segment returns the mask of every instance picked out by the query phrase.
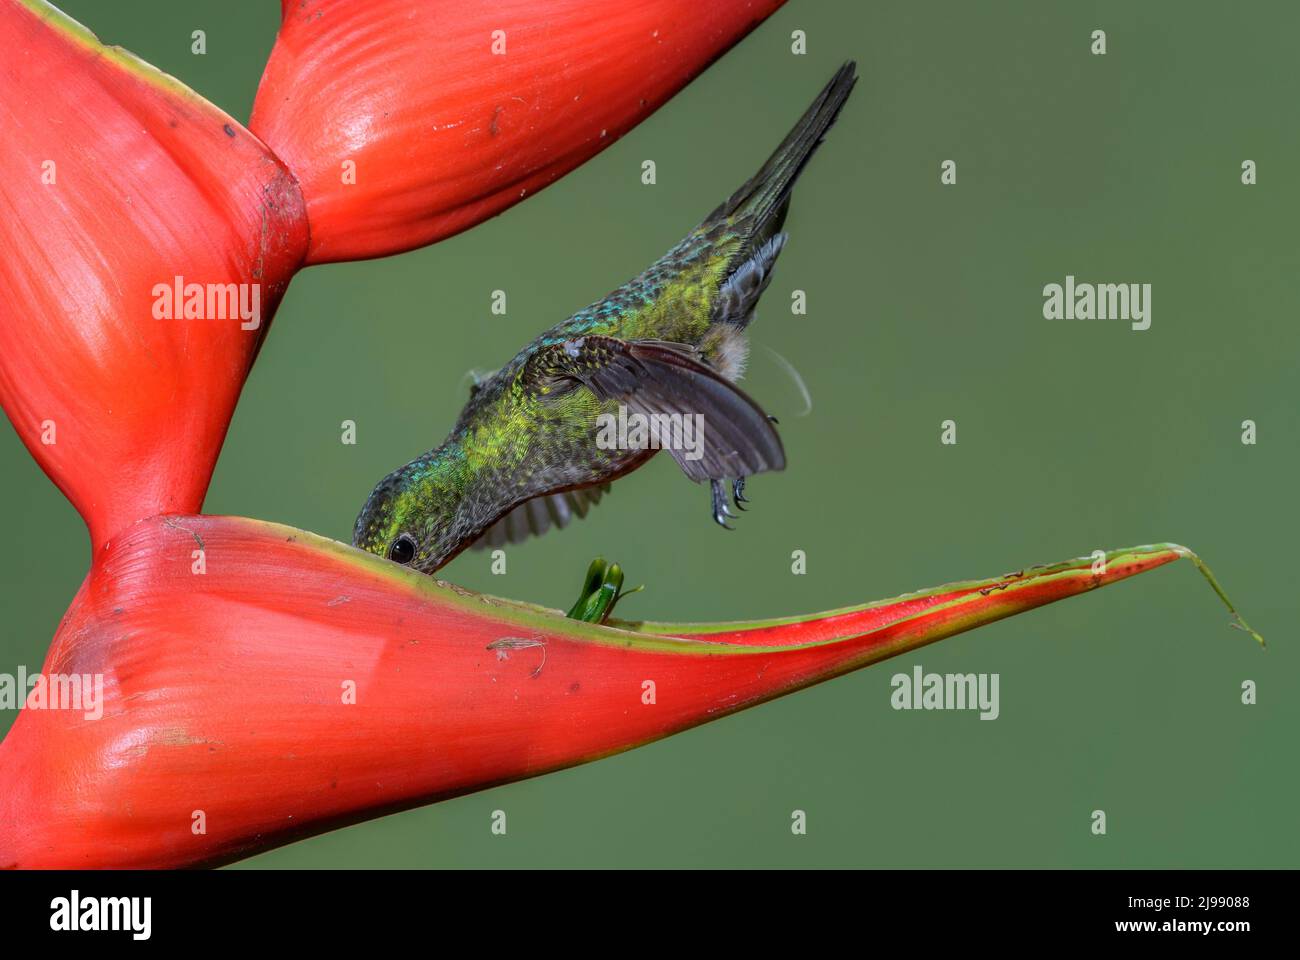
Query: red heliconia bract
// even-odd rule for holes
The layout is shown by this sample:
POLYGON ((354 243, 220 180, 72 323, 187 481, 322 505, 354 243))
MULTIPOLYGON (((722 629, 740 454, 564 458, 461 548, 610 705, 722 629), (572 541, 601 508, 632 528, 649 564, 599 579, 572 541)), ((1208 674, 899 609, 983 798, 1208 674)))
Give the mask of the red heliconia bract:
POLYGON ((219 863, 352 821, 569 766, 633 747, 968 629, 1171 562, 1184 552, 1162 544, 1111 553, 1099 574, 1092 557, 975 582, 956 584, 862 607, 770 623, 702 625, 632 624, 604 627, 569 620, 556 611, 469 593, 360 551, 292 528, 241 518, 173 516, 136 523, 102 552, 59 629, 44 669, 46 676, 103 676, 103 698, 88 711, 25 709, 0 748, 0 867, 175 866, 219 863))
POLYGON ((22 441, 85 518, 96 546, 128 523, 163 512, 199 510, 237 398, 275 307, 307 248, 307 229, 301 197, 286 167, 239 123, 176 81, 119 49, 104 47, 84 29, 45 4, 0 1, 0 322, 0 400, 22 441), (178 277, 229 304, 227 283, 251 306, 255 290, 260 314, 255 320, 185 319, 181 303, 181 319, 168 319, 160 284, 174 292, 178 277))
POLYGON ((311 226, 310 262, 376 257, 415 248, 466 229, 546 186, 626 133, 782 4, 783 0, 347 0, 284 0, 282 25, 258 92, 249 127, 282 157, 300 180, 311 226))

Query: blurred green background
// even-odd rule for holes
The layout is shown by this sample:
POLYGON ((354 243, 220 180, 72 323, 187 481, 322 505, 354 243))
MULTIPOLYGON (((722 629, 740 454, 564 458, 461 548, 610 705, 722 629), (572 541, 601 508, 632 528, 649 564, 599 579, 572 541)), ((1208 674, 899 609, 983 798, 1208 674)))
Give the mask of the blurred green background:
MULTIPOLYGON (((788 244, 756 322, 749 391, 781 419, 789 469, 751 482, 752 508, 728 534, 709 521, 707 497, 664 456, 625 480, 586 521, 510 551, 508 576, 492 577, 485 553, 462 554, 442 575, 470 588, 567 607, 592 556, 604 552, 649 588, 621 606, 626 617, 714 620, 807 612, 1124 545, 1174 539, 1202 552, 1270 648, 1263 652, 1237 630, 1191 565, 1181 564, 983 629, 608 760, 334 832, 248 860, 244 867, 595 866, 1296 866, 1297 607, 1293 550, 1297 456, 1297 133, 1294 3, 791 2, 655 115, 575 173, 468 234, 389 260, 310 268, 293 282, 235 416, 205 509, 282 521, 343 540, 374 481, 443 438, 466 395, 466 371, 496 367, 538 332, 646 267, 755 169, 841 60, 857 58, 862 82, 795 194, 788 244), (919 663, 928 671, 1000 673, 1001 718, 983 723, 973 713, 892 711, 889 678, 919 663), (1041 287, 1070 273, 1083 281, 1152 283, 1153 327, 1139 334, 1122 321, 1044 321, 1041 287), (812 391, 808 416, 796 387, 764 347, 789 359, 812 391), (808 316, 790 316, 790 290, 807 290, 808 316), (790 835, 792 809, 808 811, 808 836, 790 835), (509 835, 491 836, 490 812, 507 811, 509 835), (1108 55, 1089 55, 1092 30, 1107 31, 1108 55), (508 316, 490 314, 490 292, 508 292, 508 316), (958 422, 958 445, 939 444, 942 420, 958 422), (358 422, 358 445, 340 444, 341 420, 358 422), (1090 834, 1090 812, 1107 811, 1108 836, 1090 834), (791 575, 791 550, 807 551, 808 575, 791 575), (642 160, 657 161, 658 185, 639 183, 642 160), (1244 159, 1258 163, 1258 186, 1239 183, 1244 159), (1240 704, 1242 681, 1258 683, 1259 705, 1240 704), (956 160, 958 184, 940 185, 940 163, 956 160), (1241 421, 1258 423, 1258 445, 1241 444, 1241 421), (794 29, 807 31, 808 55, 790 54, 794 29)), ((62 0, 67 12, 246 119, 276 29, 278 5, 262 0, 62 0), (207 55, 191 55, 191 30, 207 31, 207 55)), ((35 669, 88 564, 82 523, 6 428, 0 432, 0 483, 11 507, 8 548, 0 553, 0 595, 10 628, 0 640, 0 670, 35 669)))

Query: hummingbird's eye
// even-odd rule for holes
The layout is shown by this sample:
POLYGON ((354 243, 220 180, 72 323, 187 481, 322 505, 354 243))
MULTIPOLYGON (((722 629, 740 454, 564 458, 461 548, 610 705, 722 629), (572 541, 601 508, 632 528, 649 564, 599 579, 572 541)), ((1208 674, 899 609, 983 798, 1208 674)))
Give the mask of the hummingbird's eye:
POLYGON ((407 564, 414 558, 416 550, 416 544, 413 538, 407 534, 401 534, 389 547, 388 558, 400 564, 407 564))

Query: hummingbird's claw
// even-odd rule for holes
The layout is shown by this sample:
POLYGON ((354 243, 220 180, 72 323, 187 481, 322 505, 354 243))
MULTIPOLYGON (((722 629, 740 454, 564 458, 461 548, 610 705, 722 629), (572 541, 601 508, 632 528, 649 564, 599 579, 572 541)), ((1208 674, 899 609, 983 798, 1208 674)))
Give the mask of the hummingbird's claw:
POLYGON ((746 509, 740 504, 752 502, 744 496, 744 492, 746 477, 740 477, 733 480, 732 492, 733 496, 733 503, 739 510, 743 511, 746 509))
POLYGON ((721 480, 711 480, 713 518, 717 524, 728 530, 735 529, 726 523, 726 519, 733 516, 726 505, 725 490, 721 480))

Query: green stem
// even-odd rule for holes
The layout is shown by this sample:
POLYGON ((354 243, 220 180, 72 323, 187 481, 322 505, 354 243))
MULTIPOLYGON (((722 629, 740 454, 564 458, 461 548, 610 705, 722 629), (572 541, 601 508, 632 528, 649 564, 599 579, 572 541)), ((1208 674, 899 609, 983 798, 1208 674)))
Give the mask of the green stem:
POLYGON ((1225 593, 1212 571, 1196 553, 1188 548, 1177 544, 1169 544, 1172 548, 1182 556, 1190 560, 1207 580, 1234 618, 1231 625, 1244 631, 1253 637, 1262 647, 1266 647, 1266 643, 1263 637, 1247 624, 1225 593))

